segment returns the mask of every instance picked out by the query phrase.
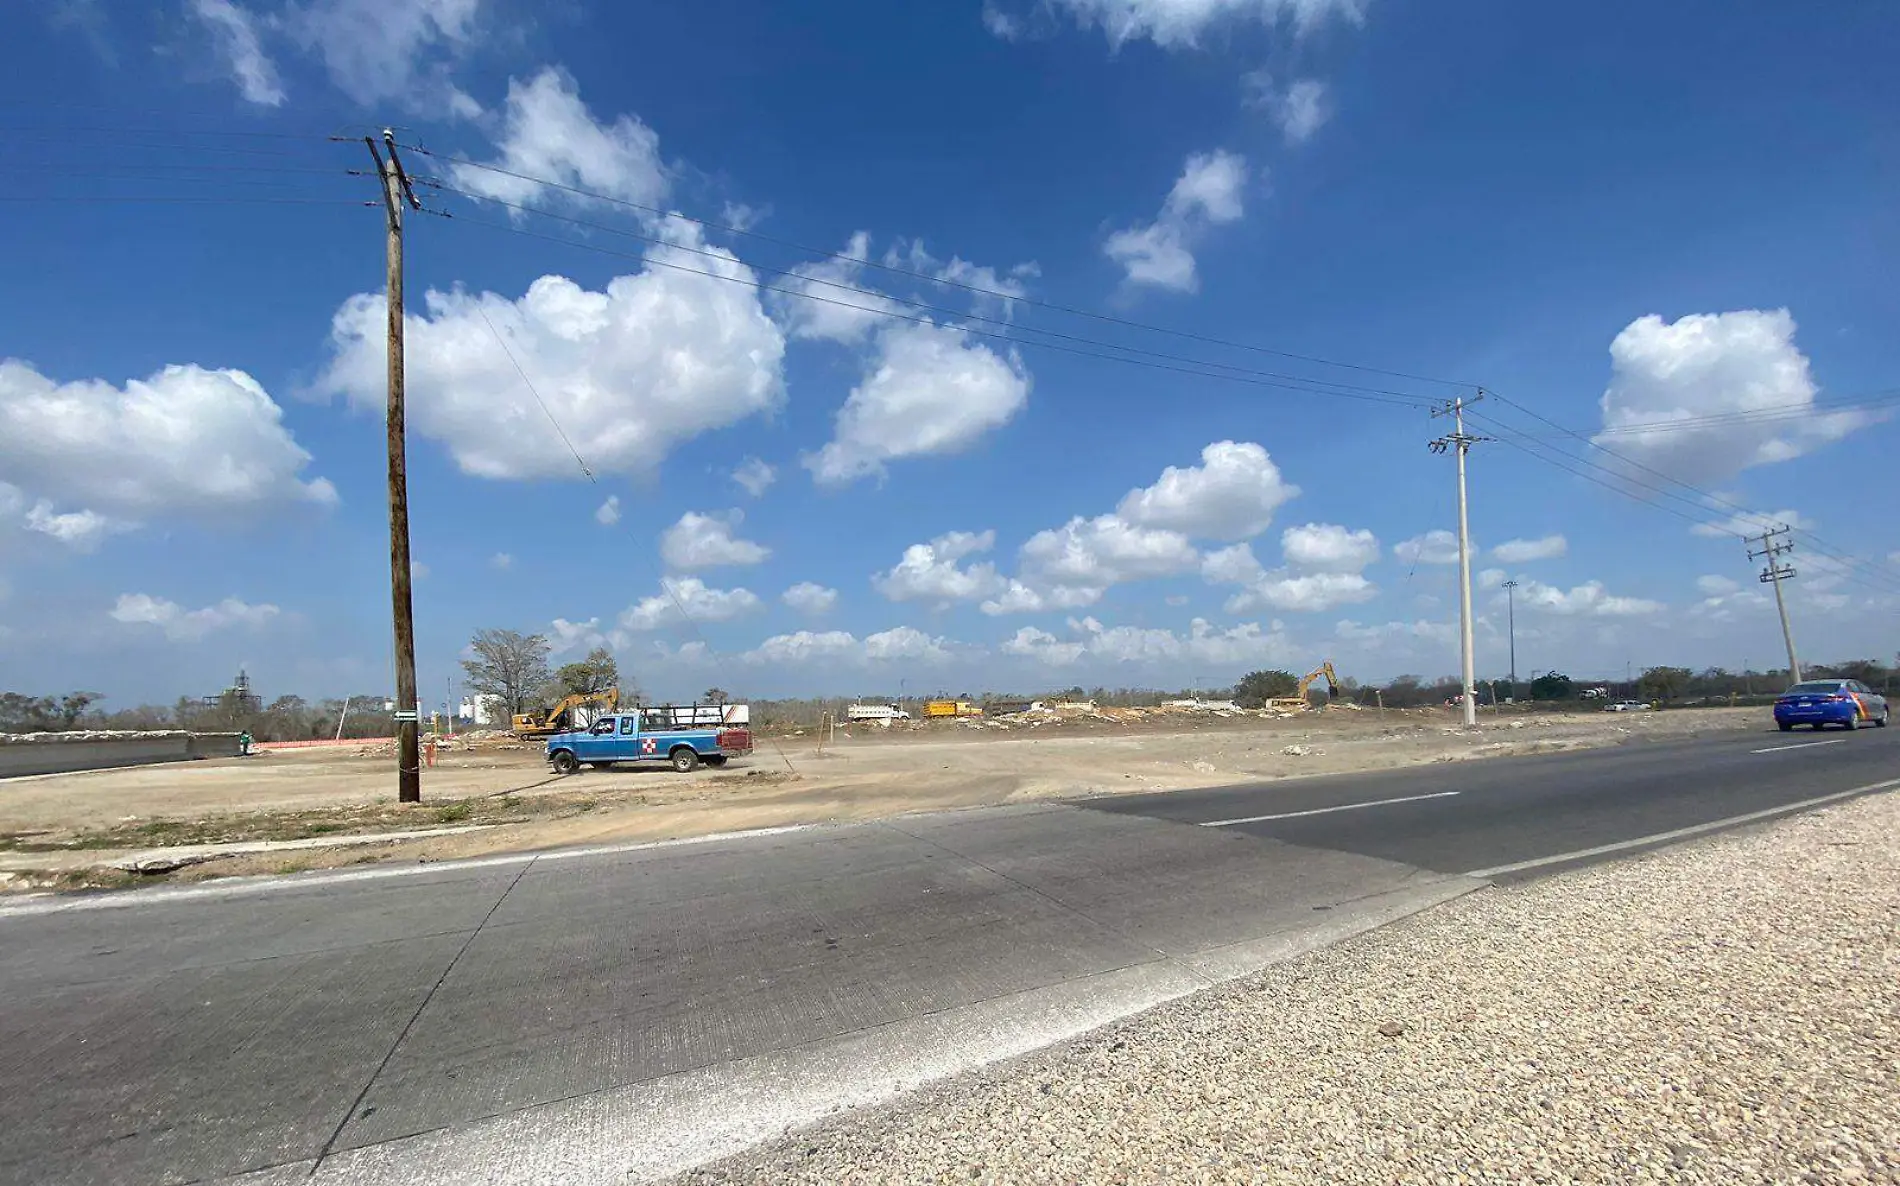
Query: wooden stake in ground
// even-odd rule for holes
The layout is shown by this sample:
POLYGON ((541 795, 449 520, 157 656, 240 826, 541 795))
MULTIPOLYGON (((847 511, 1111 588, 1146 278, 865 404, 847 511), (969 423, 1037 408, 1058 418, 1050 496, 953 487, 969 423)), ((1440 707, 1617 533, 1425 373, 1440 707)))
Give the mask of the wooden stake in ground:
POLYGON ((420 802, 419 703, 414 654, 412 579, 406 481, 406 451, 403 334, 403 216, 405 204, 421 209, 399 159, 392 131, 382 132, 386 160, 372 137, 365 138, 381 179, 387 219, 387 277, 388 357, 387 436, 391 571, 396 675, 395 716, 399 802, 420 802))

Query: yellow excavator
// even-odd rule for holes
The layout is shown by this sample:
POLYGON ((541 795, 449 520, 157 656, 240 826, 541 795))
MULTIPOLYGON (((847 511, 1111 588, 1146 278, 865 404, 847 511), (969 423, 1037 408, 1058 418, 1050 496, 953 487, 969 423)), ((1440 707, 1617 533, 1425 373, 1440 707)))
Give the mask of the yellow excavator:
POLYGON ((1339 697, 1341 690, 1340 681, 1329 659, 1300 679, 1295 696, 1271 698, 1267 702, 1265 707, 1282 710, 1305 710, 1311 707, 1307 698, 1308 690, 1315 680, 1322 676, 1327 680, 1328 700, 1339 697))
POLYGON ((577 727, 581 724, 576 718, 576 711, 589 706, 598 706, 601 713, 613 712, 619 704, 619 692, 616 686, 599 692, 569 695, 544 712, 514 714, 511 721, 512 731, 516 737, 524 739, 543 738, 577 727))

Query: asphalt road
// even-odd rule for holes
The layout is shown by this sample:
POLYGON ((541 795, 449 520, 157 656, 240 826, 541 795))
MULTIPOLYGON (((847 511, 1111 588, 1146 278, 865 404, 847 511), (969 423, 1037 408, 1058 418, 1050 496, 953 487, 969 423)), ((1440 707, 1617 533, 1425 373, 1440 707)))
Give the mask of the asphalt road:
POLYGON ((16 904, 0 917, 0 1183, 597 1182, 646 1180, 931 1079, 1048 1043, 1479 887, 1485 876, 1523 876, 1631 851, 1651 837, 1871 786, 1900 777, 1900 730, 1819 737, 1773 733, 1196 792, 986 809, 681 844, 509 857, 16 904))
POLYGON ((1255 786, 1086 800, 1081 805, 1095 810, 1197 824, 1323 849, 1364 854, 1432 870, 1502 880, 1543 874, 1640 850, 1646 837, 1677 839, 1676 832, 1900 778, 1900 729, 1782 733, 1770 727, 1754 732, 1533 757, 1449 763, 1382 773, 1285 781, 1255 786))

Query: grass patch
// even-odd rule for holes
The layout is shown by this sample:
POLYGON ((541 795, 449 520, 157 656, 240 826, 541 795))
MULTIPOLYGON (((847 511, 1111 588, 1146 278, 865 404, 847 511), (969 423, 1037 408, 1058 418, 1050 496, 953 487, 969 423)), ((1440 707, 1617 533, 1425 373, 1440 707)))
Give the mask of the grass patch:
POLYGON ((458 824, 467 820, 473 815, 473 809, 470 803, 464 801, 445 805, 435 809, 435 816, 438 823, 445 824, 458 824))

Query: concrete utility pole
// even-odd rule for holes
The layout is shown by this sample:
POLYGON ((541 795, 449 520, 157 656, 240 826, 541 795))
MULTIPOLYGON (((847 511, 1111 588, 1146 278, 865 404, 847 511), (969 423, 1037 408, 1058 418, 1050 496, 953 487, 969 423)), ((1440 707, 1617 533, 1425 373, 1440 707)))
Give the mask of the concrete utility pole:
POLYGON ((1509 675, 1511 694, 1510 699, 1515 701, 1516 687, 1514 614, 1514 590, 1519 584, 1514 580, 1506 580, 1503 585, 1507 592, 1509 647, 1509 675))
POLYGON ((1791 684, 1801 682, 1802 678, 1781 583, 1796 577, 1796 570, 1792 566, 1779 563, 1777 557, 1793 550, 1793 543, 1781 538, 1789 535, 1791 528, 1785 525, 1773 530, 1765 530, 1760 537, 1751 537, 1747 542, 1760 544, 1760 550, 1749 549, 1750 559, 1764 559, 1766 564, 1758 580, 1773 585, 1788 659, 1791 684))
POLYGON ((1432 411, 1434 418, 1450 414, 1454 419, 1454 432, 1431 441, 1428 446, 1437 454, 1455 449, 1457 461, 1458 547, 1460 585, 1463 718, 1465 726, 1476 726, 1475 662, 1466 475, 1466 456, 1472 444, 1488 439, 1465 434, 1462 414, 1468 402, 1476 402, 1484 393, 1481 389, 1468 401, 1462 396, 1432 411))
POLYGON ((409 517, 407 503, 403 317, 403 207, 422 209, 398 156, 393 132, 385 130, 381 136, 387 160, 372 137, 363 138, 377 166, 387 219, 387 459, 393 616, 396 672, 395 715, 399 802, 420 802, 419 700, 415 666, 409 517))

